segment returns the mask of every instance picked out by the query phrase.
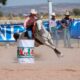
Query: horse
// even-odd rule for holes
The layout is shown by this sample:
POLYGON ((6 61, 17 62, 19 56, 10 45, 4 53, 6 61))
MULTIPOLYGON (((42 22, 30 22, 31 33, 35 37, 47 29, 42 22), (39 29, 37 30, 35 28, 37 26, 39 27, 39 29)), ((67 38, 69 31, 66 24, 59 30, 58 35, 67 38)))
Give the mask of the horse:
MULTIPOLYGON (((34 38, 33 38, 35 41, 35 46, 37 47, 41 45, 45 45, 49 47, 54 50, 54 52, 58 55, 56 56, 62 57, 64 55, 54 46, 52 37, 50 33, 44 28, 44 25, 42 25, 42 21, 41 20, 37 20, 37 22, 35 23, 37 23, 34 35, 34 38)), ((16 41, 19 39, 19 40, 22 39, 29 39, 27 38, 29 37, 25 36, 25 32, 21 33, 16 33, 13 35, 16 41)))

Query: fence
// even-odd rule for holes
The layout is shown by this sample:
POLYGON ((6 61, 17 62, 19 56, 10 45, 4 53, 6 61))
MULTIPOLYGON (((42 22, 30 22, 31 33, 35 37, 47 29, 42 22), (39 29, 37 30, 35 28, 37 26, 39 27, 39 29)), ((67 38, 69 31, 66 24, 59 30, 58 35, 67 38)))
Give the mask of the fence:
MULTIPOLYGON (((0 42, 14 42, 15 41, 13 37, 13 34, 17 32, 24 32, 25 31, 25 28, 23 27, 23 21, 22 22, 20 21, 20 22, 18 21, 18 23, 15 24, 0 24, 0 42)), ((70 40, 71 40, 71 44, 73 45, 73 44, 76 44, 77 45, 78 44, 78 47, 79 47, 79 40, 80 40, 80 20, 75 20, 73 22, 70 30, 70 40), (76 43, 78 43, 76 44, 76 43)), ((64 34, 63 31, 58 31, 58 36, 59 36, 59 39, 57 44, 58 44, 58 46, 61 46, 63 44, 63 35, 64 34)), ((45 26, 46 29, 49 31, 49 22, 48 21, 45 21, 43 23, 44 26, 45 26)), ((54 37, 54 43, 56 43, 56 40, 53 33, 53 37, 54 37)), ((61 29, 59 24, 58 24, 58 28, 57 29, 59 29, 59 30, 61 29)), ((13 23, 15 23, 14 20, 13 23)))

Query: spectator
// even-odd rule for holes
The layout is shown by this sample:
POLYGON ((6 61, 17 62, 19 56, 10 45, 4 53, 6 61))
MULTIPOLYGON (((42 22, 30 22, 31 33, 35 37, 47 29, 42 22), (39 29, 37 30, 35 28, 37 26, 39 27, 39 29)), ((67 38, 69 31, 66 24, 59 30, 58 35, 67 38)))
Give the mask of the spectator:
POLYGON ((64 47, 66 47, 71 48, 70 35, 70 28, 72 21, 72 19, 70 17, 70 13, 67 11, 66 10, 65 17, 61 20, 61 24, 63 28, 64 36, 64 47))
POLYGON ((54 38, 55 38, 56 43, 55 41, 56 45, 57 48, 58 44, 58 41, 59 37, 57 27, 56 14, 53 12, 51 15, 52 17, 50 21, 49 22, 50 27, 51 29, 51 33, 53 37, 54 38))

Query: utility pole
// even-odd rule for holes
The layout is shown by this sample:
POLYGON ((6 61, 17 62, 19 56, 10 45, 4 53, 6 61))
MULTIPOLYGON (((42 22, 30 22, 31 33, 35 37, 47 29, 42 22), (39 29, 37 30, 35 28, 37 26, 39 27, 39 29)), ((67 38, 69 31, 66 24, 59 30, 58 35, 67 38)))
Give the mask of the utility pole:
MULTIPOLYGON (((48 14, 49 22, 51 20, 52 8, 52 0, 48 0, 48 14)), ((49 26, 49 30, 51 31, 50 24, 49 26)))

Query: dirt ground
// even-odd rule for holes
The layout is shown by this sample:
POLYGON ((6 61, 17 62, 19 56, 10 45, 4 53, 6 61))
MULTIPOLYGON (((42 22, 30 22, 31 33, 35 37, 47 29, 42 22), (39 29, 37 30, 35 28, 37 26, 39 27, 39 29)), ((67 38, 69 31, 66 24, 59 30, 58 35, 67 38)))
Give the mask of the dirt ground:
POLYGON ((57 57, 53 50, 49 48, 46 46, 42 45, 39 47, 37 47, 34 49, 35 53, 35 63, 33 64, 19 64, 17 61, 17 47, 15 44, 14 46, 10 46, 7 48, 4 46, 0 46, 0 80, 80 80, 80 48, 74 47, 76 48, 67 49, 69 48, 64 48, 62 47, 58 49, 64 54, 64 57, 58 58, 60 57, 57 57))

